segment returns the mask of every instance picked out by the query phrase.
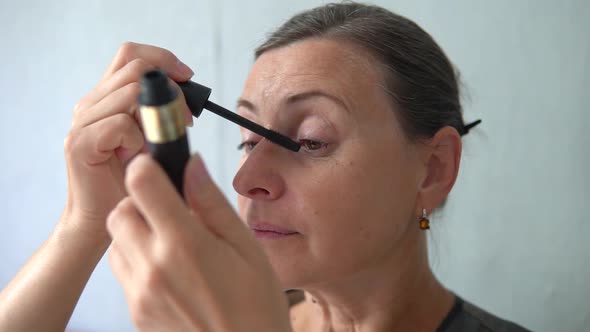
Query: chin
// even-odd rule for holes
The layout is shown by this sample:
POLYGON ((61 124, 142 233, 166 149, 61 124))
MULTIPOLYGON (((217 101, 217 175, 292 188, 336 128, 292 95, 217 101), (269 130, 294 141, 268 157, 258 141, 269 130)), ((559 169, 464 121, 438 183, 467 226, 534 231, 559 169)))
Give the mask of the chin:
POLYGON ((268 258, 282 289, 297 289, 308 283, 311 275, 314 275, 313 267, 308 264, 302 255, 283 255, 275 251, 264 248, 268 258))

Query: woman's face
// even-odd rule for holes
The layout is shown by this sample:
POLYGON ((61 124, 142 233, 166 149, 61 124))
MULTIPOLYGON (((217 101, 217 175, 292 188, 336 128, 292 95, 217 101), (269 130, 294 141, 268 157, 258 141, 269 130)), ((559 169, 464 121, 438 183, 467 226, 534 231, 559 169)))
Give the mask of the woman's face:
POLYGON ((292 152, 272 143, 249 131, 243 129, 244 152, 240 168, 234 179, 234 186, 239 194, 238 203, 240 216, 254 231, 284 287, 291 288, 336 281, 379 266, 399 249, 398 245, 410 222, 416 218, 417 169, 418 161, 415 145, 409 143, 405 137, 382 85, 382 79, 370 56, 355 46, 346 43, 323 39, 309 39, 266 52, 257 59, 248 77, 238 105, 238 113, 250 119, 302 143, 300 152, 292 152))

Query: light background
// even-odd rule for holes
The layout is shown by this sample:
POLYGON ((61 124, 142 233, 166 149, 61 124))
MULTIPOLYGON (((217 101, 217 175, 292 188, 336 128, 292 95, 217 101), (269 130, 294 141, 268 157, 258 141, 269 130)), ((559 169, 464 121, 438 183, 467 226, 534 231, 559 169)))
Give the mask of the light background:
MULTIPOLYGON (((461 72, 466 90, 465 119, 482 118, 484 123, 466 137, 460 178, 443 213, 434 220, 432 259, 437 275, 453 290, 490 311, 538 331, 589 331, 590 321, 590 251, 588 213, 589 188, 589 112, 587 106, 590 89, 590 1, 425 1, 376 1, 375 3, 413 19, 434 36, 461 72)), ((296 12, 317 5, 320 1, 190 1, 186 0, 82 1, 1 1, 0 6, 0 206, 2 210, 0 238, 0 287, 4 287, 53 229, 65 201, 66 180, 63 145, 76 101, 92 89, 121 43, 131 41, 154 44, 171 50, 197 71, 196 80, 213 88, 212 100, 233 108, 253 59, 252 51, 270 30, 296 12)), ((74 331, 134 331, 122 292, 104 259, 93 275, 69 324, 74 331)), ((190 132, 192 150, 201 151, 214 177, 234 203, 236 195, 230 184, 237 165, 239 136, 236 126, 205 113, 190 132)))

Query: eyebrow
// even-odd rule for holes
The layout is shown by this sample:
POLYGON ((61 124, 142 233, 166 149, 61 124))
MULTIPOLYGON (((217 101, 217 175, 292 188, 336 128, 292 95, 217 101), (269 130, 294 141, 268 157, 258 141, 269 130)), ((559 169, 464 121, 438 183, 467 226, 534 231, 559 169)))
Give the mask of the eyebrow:
MULTIPOLYGON (((322 91, 318 90, 312 90, 306 92, 295 94, 287 97, 285 104, 290 105, 307 100, 315 98, 326 98, 337 104, 341 107, 348 113, 351 111, 344 101, 337 97, 322 91)), ((237 102, 237 108, 242 107, 247 109, 256 114, 258 111, 257 107, 251 102, 243 98, 239 98, 237 102)))

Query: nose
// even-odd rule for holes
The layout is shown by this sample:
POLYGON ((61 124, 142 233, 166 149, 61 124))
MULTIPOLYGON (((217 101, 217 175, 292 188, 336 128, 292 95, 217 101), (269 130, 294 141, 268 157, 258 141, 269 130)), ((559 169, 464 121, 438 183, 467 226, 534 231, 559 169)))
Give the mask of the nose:
POLYGON ((233 180, 233 187, 239 194, 254 200, 275 200, 282 196, 285 190, 285 182, 281 172, 280 160, 279 159, 283 149, 266 140, 261 140, 245 159, 233 180))

